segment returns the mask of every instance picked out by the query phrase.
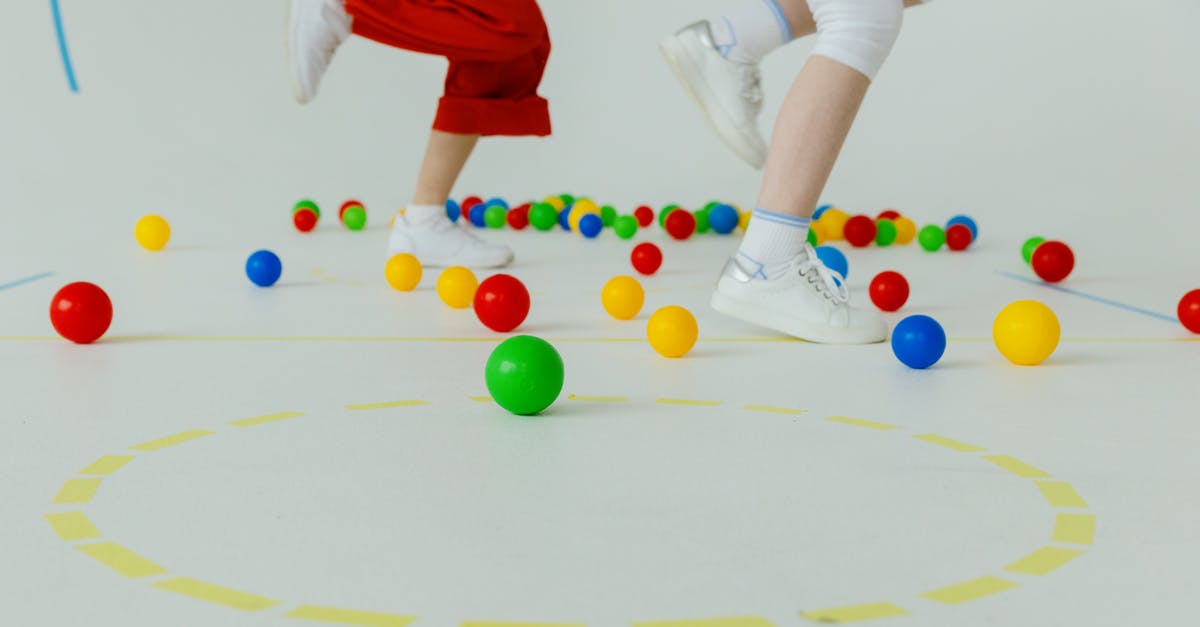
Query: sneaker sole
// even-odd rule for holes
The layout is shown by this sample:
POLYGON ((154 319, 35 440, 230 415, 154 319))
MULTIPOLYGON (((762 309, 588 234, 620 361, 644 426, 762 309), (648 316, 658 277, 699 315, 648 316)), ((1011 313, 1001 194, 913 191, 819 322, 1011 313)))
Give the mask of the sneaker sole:
POLYGON ((885 341, 887 337, 877 338, 866 336, 858 336, 848 333, 831 332, 826 328, 814 327, 795 319, 777 315, 761 308, 749 306, 715 291, 710 301, 710 306, 715 310, 726 315, 794 337, 811 342, 825 344, 871 344, 885 341))
POLYGON ((746 163, 755 169, 762 169, 765 158, 746 149, 731 138, 740 137, 740 133, 729 120, 727 114, 719 106, 711 107, 706 103, 718 101, 716 95, 701 78, 701 72, 691 60, 687 52, 674 35, 660 41, 659 48, 670 69, 692 100, 701 110, 712 129, 727 147, 746 163))

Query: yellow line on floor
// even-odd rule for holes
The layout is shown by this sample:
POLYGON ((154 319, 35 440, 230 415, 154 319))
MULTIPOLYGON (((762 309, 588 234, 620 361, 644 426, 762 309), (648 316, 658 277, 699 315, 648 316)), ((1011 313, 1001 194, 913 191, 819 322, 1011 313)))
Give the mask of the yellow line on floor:
POLYGON ((472 401, 482 403, 488 403, 495 402, 493 398, 489 396, 472 396, 468 398, 472 401))
POLYGON ((241 427, 249 427, 304 416, 302 412, 288 411, 290 412, 282 412, 255 417, 230 421, 228 424, 241 427))
POLYGON ((779 407, 760 405, 749 405, 742 407, 743 410, 767 413, 772 413, 790 415, 796 415, 806 413, 808 410, 800 409, 779 407))
POLYGON ((1046 575, 1066 564, 1083 554, 1083 551, 1062 548, 1050 546, 1045 546, 1003 568, 1009 572, 1031 575, 1046 575))
POLYGON ((835 416, 824 419, 827 421, 876 430, 889 430, 899 428, 898 426, 889 424, 842 416, 835 416))
POLYGON ((52 502, 55 504, 77 504, 90 502, 101 484, 102 478, 89 478, 87 479, 73 479, 66 481, 52 502))
POLYGON ((500 621, 466 621, 461 623, 460 627, 586 627, 582 624, 564 623, 544 623, 522 622, 500 621))
POLYGON ((167 570, 115 542, 104 542, 77 546, 78 550, 113 570, 126 577, 137 578, 165 573, 167 570))
POLYGON ((1043 481, 1038 481, 1037 486, 1049 504, 1055 507, 1074 508, 1086 508, 1087 504, 1068 482, 1043 481))
POLYGON ((986 450, 981 447, 948 438, 934 434, 923 434, 921 435, 914 435, 913 438, 935 445, 960 452, 978 452, 986 450))
POLYGON ((179 577, 155 583, 154 587, 197 599, 245 611, 257 611, 270 608, 279 605, 279 601, 197 580, 185 577, 179 577))
MULTIPOLYGON (((229 336, 123 336, 112 338, 127 342, 162 342, 166 341, 189 342, 397 342, 497 343, 507 338, 501 337, 430 337, 400 336, 229 336)), ((1062 338, 1060 342, 1075 343, 1163 343, 1200 342, 1200 337, 1172 337, 1168 338, 1062 338)), ((638 343, 646 341, 643 337, 559 337, 561 338, 543 338, 552 343, 638 343)), ((699 343, 799 343, 804 341, 788 337, 736 337, 732 338, 699 338, 699 343)), ((0 342, 23 342, 64 341, 59 336, 39 335, 17 336, 0 336, 0 342)), ((950 337, 949 342, 968 343, 992 342, 992 338, 978 337, 950 337)))
POLYGON ((764 618, 758 617, 736 617, 734 618, 690 619, 647 622, 634 622, 633 627, 775 627, 773 623, 764 618))
POLYGON ((430 403, 428 401, 418 400, 403 400, 399 401, 384 402, 364 404, 346 405, 344 409, 357 411, 404 407, 426 405, 430 403))
POLYGON ((62 541, 73 541, 100 538, 100 533, 82 511, 65 512, 46 514, 45 517, 47 521, 62 541))
POLYGON ((1073 544, 1088 545, 1093 544, 1095 532, 1096 515, 1086 514, 1059 513, 1056 517, 1052 538, 1054 541, 1073 544))
POLYGON ((713 407, 722 405, 722 401, 697 400, 672 398, 659 398, 655 402, 659 404, 677 405, 694 406, 713 407))
POLYGON ((624 396, 592 396, 569 394, 567 400, 571 401, 590 402, 621 403, 628 402, 628 398, 624 396))
POLYGON ((844 607, 802 612, 801 616, 807 620, 828 623, 844 623, 907 615, 909 613, 905 609, 890 603, 871 603, 844 607))
POLYGON ((155 451, 172 446, 181 444, 207 436, 214 435, 214 432, 203 430, 191 430, 129 447, 135 450, 146 451, 155 451))
POLYGON ((996 577, 986 576, 950 586, 933 590, 919 595, 927 599, 945 604, 954 605, 971 601, 1011 589, 1017 587, 1019 583, 996 577))
POLYGON ((1049 473, 1034 467, 1012 457, 1004 455, 990 455, 984 457, 984 459, 1001 468, 1019 477, 1026 478, 1047 478, 1051 476, 1049 473))
POLYGON ((79 474, 88 475, 108 475, 114 473, 122 468, 136 457, 131 455, 108 455, 100 458, 79 472, 79 474))
POLYGON ((287 618, 368 627, 404 627, 415 621, 417 617, 345 609, 310 605, 303 605, 294 609, 284 616, 287 618))

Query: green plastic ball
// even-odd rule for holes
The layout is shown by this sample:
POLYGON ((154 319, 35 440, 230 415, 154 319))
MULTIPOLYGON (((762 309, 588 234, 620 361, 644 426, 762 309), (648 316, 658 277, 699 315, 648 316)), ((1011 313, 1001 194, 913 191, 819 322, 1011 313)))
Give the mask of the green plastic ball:
POLYGON ((617 212, 615 208, 610 205, 605 205, 600 208, 603 227, 612 227, 617 217, 617 212))
POLYGON ((708 211, 702 209, 695 212, 694 213, 696 224, 695 233, 702 234, 709 232, 710 228, 709 217, 708 211))
POLYGON ((558 213, 550 203, 540 202, 531 206, 529 214, 529 219, 530 223, 536 229, 540 231, 548 231, 558 224, 558 213))
POLYGON ((494 205, 485 209, 484 220, 488 228, 495 229, 499 229, 505 226, 507 218, 507 212, 503 207, 494 205))
POLYGON ((485 369, 485 381, 490 394, 496 403, 513 414, 525 416, 537 414, 552 405, 561 392, 564 380, 564 364, 557 350, 549 343, 539 338, 527 335, 519 335, 507 339, 494 349, 487 361, 485 369))
POLYGON ((345 210, 342 215, 342 222, 347 228, 353 231, 357 231, 361 230, 365 227, 367 220, 367 215, 365 209, 360 206, 351 206, 345 210))
POLYGON ((669 213, 679 208, 679 206, 674 204, 670 204, 664 207, 663 207, 658 216, 658 220, 661 227, 665 228, 665 220, 669 213))
POLYGON ((1039 245, 1046 241, 1044 237, 1036 236, 1026 240, 1022 247, 1022 256, 1026 264, 1030 264, 1033 253, 1039 245))
POLYGON ((294 214, 302 209, 307 208, 313 211, 319 219, 320 215, 320 210, 317 204, 310 199, 303 199, 295 204, 293 211, 294 214))
POLYGON ((927 225, 921 229, 918 235, 918 240, 922 248, 930 252, 934 252, 940 249, 945 242, 946 237, 945 232, 942 228, 936 225, 927 225))
POLYGON ((708 212, 714 208, 722 203, 719 201, 714 200, 705 204, 702 209, 703 211, 708 212))
POLYGON ((633 237, 637 233, 639 226, 637 219, 632 216, 618 216, 614 222, 613 228, 617 235, 622 239, 627 240, 633 237))
POLYGON ((811 245, 815 247, 818 246, 818 238, 816 232, 810 228, 808 232, 806 240, 811 245))
POLYGON ((883 247, 889 246, 895 242, 898 232, 894 220, 883 218, 876 221, 876 236, 875 241, 878 246, 883 247))
POLYGON ((559 197, 563 202, 567 206, 571 205, 577 200, 575 196, 570 194, 564 193, 559 195, 559 197))

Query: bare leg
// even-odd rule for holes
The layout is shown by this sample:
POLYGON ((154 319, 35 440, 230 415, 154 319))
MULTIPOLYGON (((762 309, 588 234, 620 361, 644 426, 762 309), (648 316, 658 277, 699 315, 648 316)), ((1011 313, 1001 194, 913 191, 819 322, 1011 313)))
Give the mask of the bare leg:
POLYGON ((427 205, 444 205, 465 164, 472 152, 480 136, 476 134, 455 134, 432 130, 430 136, 418 178, 416 189, 413 199, 414 204, 427 205))

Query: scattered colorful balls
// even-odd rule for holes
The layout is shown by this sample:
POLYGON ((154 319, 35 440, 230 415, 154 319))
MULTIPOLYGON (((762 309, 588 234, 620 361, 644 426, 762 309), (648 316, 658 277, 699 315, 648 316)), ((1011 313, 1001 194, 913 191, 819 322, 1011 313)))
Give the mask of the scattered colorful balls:
POLYGON ((588 199, 584 198, 576 201, 571 207, 569 217, 569 224, 571 232, 579 232, 580 228, 580 223, 585 216, 590 215, 594 215, 601 220, 601 226, 603 226, 600 210, 596 203, 588 199))
POLYGON ((507 211, 506 218, 508 226, 514 230, 524 230, 529 224, 529 215, 531 208, 530 204, 525 204, 507 211))
POLYGON ((698 338, 698 328, 695 318, 687 309, 677 306, 667 306, 657 310, 649 319, 647 327, 647 337, 653 349, 661 355, 670 358, 678 358, 684 356, 693 348, 698 338))
POLYGON ((364 207, 360 205, 355 205, 347 208, 342 215, 342 222, 349 230, 356 231, 362 230, 365 226, 367 221, 367 215, 364 207))
POLYGON ((876 223, 876 231, 875 242, 877 246, 884 247, 890 246, 897 240, 898 231, 895 223, 892 219, 886 218, 879 218, 876 223))
POLYGON ((929 316, 921 315, 913 315, 905 318, 893 329, 891 339, 892 350, 897 359, 910 368, 917 369, 926 369, 937 363, 944 354, 947 342, 944 330, 938 322, 929 316))
POLYGON ((652 208, 648 206, 643 205, 636 208, 633 214, 638 223, 639 227, 644 228, 651 225, 654 220, 655 214, 652 208))
POLYGON ((1177 312, 1178 318, 1184 327, 1193 333, 1200 334, 1200 289, 1195 289, 1185 294, 1180 301, 1177 308, 1177 312))
POLYGON ((488 205, 484 212, 484 221, 488 228, 495 229, 500 229, 504 227, 507 222, 507 211, 504 207, 497 205, 488 205))
POLYGON ((610 279, 603 288, 601 294, 602 305, 606 312, 614 318, 620 320, 631 320, 638 314, 644 305, 645 295, 643 287, 635 278, 622 275, 610 279))
POLYGON ((845 222, 843 229, 843 235, 847 242, 853 246, 858 247, 866 247, 875 240, 877 230, 875 222, 870 217, 863 215, 856 215, 845 222))
POLYGON ((518 335, 504 341, 493 350, 486 363, 485 370, 485 380, 488 391, 492 398, 499 406, 516 415, 532 415, 540 413, 552 405, 561 392, 564 380, 564 365, 561 357, 551 344, 542 339, 526 335, 518 335))
POLYGON ((666 219, 665 226, 667 232, 672 238, 682 241, 688 239, 696 231, 696 219, 691 212, 684 210, 676 210, 670 212, 666 219))
POLYGON ((978 238, 978 229, 974 220, 968 216, 964 215, 956 215, 948 220, 945 227, 948 232, 952 226, 960 224, 965 226, 970 230, 972 242, 973 241, 978 238))
POLYGON ((593 239, 597 237, 603 229, 604 225, 601 217, 594 214, 589 214, 584 216, 579 222, 578 227, 579 233, 584 237, 588 239, 593 239))
POLYGON ((833 205, 829 204, 824 204, 817 207, 817 208, 812 215, 811 218, 814 221, 820 220, 827 210, 833 208, 833 205))
POLYGON ((482 198, 475 196, 469 196, 462 200, 461 207, 462 214, 469 217, 471 211, 475 206, 483 204, 482 198))
POLYGON ((836 207, 831 207, 822 213, 820 220, 824 226, 829 240, 836 241, 844 239, 844 229, 851 216, 836 207))
POLYGON ((423 268, 417 258, 410 254, 402 253, 391 257, 385 265, 385 278, 388 284, 397 291, 409 292, 416 288, 422 278, 423 268))
POLYGON ((438 278, 436 286, 436 291, 443 302, 452 308, 459 309, 465 309, 471 305, 475 297, 475 293, 479 285, 477 278, 470 269, 460 266, 454 266, 445 269, 438 278))
POLYGON ((1036 247, 1031 258, 1031 264, 1034 271, 1042 280, 1051 283, 1056 283, 1063 280, 1072 272, 1075 262, 1073 251, 1065 243, 1058 241, 1046 241, 1036 247))
POLYGON ((529 214, 529 221, 538 231, 548 231, 552 229, 557 222, 558 218, 557 210, 549 203, 542 202, 532 205, 529 214))
POLYGON ((910 287, 904 276, 894 271, 884 271, 874 277, 869 286, 869 295, 872 302, 882 311, 891 312, 897 311, 906 303, 910 293, 910 287))
POLYGON ((711 209, 708 214, 709 225, 715 233, 724 235, 730 233, 738 226, 739 218, 737 211, 732 207, 726 204, 718 204, 711 209))
POLYGON ((618 216, 614 221, 613 228, 618 237, 624 240, 630 239, 639 231, 639 223, 635 216, 618 216))
POLYGON ((52 326, 61 337, 77 344, 89 344, 99 339, 107 330, 112 322, 113 314, 112 302, 106 293, 97 285, 87 282, 73 282, 59 289, 52 298, 49 314, 52 326))
POLYGON ((634 247, 631 254, 631 261, 633 266, 638 273, 647 276, 655 274, 662 265, 663 257, 661 250, 655 244, 648 242, 643 242, 634 247))
POLYGON ((467 210, 468 221, 475 227, 480 228, 486 227, 486 214, 488 207, 481 202, 473 205, 470 210, 467 210))
POLYGON ((258 250, 250 255, 246 261, 245 270, 247 276, 251 282, 260 287, 269 287, 275 284, 281 276, 282 270, 282 262, 276 254, 268 250, 258 250))
POLYGON ((357 200, 352 199, 344 202, 339 208, 338 216, 340 220, 344 222, 346 211, 352 207, 360 207, 365 209, 365 205, 357 200))
POLYGON ((945 244, 946 238, 945 232, 941 227, 934 225, 927 225, 921 229, 918 235, 918 242, 923 249, 929 252, 936 252, 945 244))
POLYGON ((474 310, 479 320, 491 330, 499 332, 508 332, 518 327, 526 318, 530 309, 530 296, 528 290, 520 280, 508 274, 496 274, 486 279, 477 286, 474 297, 474 310))
POLYGON ((1022 257, 1026 264, 1031 264, 1032 256, 1037 247, 1046 241, 1045 237, 1035 236, 1026 240, 1023 245, 1021 251, 1022 257))
POLYGON ((894 220, 897 232, 895 243, 899 245, 909 245, 916 237, 917 232, 915 223, 910 219, 903 216, 894 220))
POLYGON ((967 249, 973 241, 973 237, 969 228, 963 224, 954 224, 945 231, 945 239, 947 247, 952 251, 962 251, 967 249))
POLYGON ((815 251, 819 259, 825 266, 839 275, 844 279, 848 276, 848 261, 845 255, 838 248, 828 245, 815 247, 815 251))
MULTIPOLYGON (((170 238, 171 232, 169 223, 159 215, 147 215, 140 218, 135 225, 134 235, 135 239, 142 248, 151 251, 159 251, 165 247, 170 238)), ((303 213, 308 213, 313 215, 315 225, 315 213, 307 209, 303 209, 294 213, 294 216, 303 213)))
POLYGON ((1037 365, 1049 357, 1056 349, 1060 339, 1061 330, 1057 317, 1049 307, 1037 301, 1024 300, 1011 303, 1000 311, 993 324, 993 340, 1000 353, 1011 362, 1018 365, 1037 365))

